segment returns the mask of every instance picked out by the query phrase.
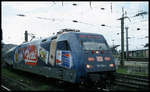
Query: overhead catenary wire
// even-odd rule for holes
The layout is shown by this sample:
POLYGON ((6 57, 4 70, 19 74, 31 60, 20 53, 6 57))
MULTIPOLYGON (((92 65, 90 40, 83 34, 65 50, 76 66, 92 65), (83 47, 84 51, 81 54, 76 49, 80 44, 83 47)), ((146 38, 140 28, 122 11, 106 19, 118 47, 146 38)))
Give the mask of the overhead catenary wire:
MULTIPOLYGON (((109 27, 105 26, 105 28, 101 26, 101 24, 97 25, 97 24, 93 24, 92 23, 90 24, 90 23, 82 22, 82 20, 80 21, 80 20, 78 20, 78 23, 85 24, 85 25, 90 25, 90 26, 93 26, 104 30, 103 31, 109 31, 106 29, 105 29, 110 27, 110 28, 117 28, 117 29, 120 29, 120 26, 117 26, 117 27, 110 25, 109 27)), ((49 20, 53 22, 60 21, 62 22, 62 21, 68 21, 69 22, 69 21, 72 22, 72 19, 58 19, 58 18, 46 18, 46 17, 36 17, 40 19, 43 19, 43 20, 49 20)), ((93 2, 91 3, 91 2, 89 2, 89 6, 91 7, 92 6, 92 9, 101 8, 100 6, 98 7, 98 6, 94 6, 93 2)), ((65 6, 66 4, 62 1, 61 5, 62 4, 62 6, 65 6)), ((132 18, 136 18, 136 17, 130 16, 129 18, 133 17, 132 18)), ((132 22, 131 23, 134 24, 135 22, 134 22, 131 20, 132 22)), ((111 6, 109 5, 111 7, 110 9, 112 8, 112 5, 111 6)), ((56 5, 57 2, 55 4, 52 5, 56 5)), ((117 33, 118 31, 116 31, 117 33)), ((138 17, 139 18, 140 16, 138 17)), ((129 23, 127 24, 128 25, 129 23)), ((110 3, 110 2, 109 2, 110 3)), ((112 4, 112 3, 111 3, 112 4)), ((88 9, 89 10, 89 9, 88 9)), ((134 20, 135 21, 135 20, 134 20)))

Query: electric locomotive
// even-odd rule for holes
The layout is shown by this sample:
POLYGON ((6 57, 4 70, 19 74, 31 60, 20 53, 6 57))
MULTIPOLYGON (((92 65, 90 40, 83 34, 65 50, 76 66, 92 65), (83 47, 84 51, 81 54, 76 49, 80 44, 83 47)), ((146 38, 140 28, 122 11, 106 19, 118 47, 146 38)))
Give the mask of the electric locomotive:
POLYGON ((73 83, 78 83, 76 84, 83 83, 87 83, 92 84, 99 83, 103 85, 105 85, 101 83, 104 83, 109 80, 109 81, 113 81, 113 74, 116 70, 116 68, 113 56, 112 57, 112 52, 109 47, 105 39, 102 34, 88 33, 83 33, 78 30, 67 29, 63 29, 63 30, 57 33, 57 35, 43 39, 38 40, 21 44, 11 51, 11 54, 8 61, 12 66, 15 69, 17 69, 34 73, 45 76, 49 78, 54 78, 73 83))

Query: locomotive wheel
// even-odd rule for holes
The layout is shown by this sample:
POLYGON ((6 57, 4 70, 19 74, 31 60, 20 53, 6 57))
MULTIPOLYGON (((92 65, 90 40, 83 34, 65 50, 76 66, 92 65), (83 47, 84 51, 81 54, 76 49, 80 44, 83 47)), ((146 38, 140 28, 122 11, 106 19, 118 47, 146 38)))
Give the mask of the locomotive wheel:
POLYGON ((109 80, 107 80, 106 83, 106 89, 111 89, 112 88, 111 85, 112 87, 112 82, 109 80))
POLYGON ((79 85, 79 89, 84 89, 85 88, 85 84, 84 81, 80 81, 79 85))
POLYGON ((81 78, 80 81, 79 85, 79 89, 83 89, 92 88, 93 84, 93 83, 88 80, 86 80, 83 78, 81 78))

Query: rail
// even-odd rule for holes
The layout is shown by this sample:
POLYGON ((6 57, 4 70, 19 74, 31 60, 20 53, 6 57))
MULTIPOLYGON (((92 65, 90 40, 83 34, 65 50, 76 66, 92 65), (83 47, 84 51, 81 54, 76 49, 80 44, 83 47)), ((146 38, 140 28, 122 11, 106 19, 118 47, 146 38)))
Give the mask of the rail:
POLYGON ((31 87, 23 83, 18 80, 10 78, 6 76, 2 75, 2 81, 3 79, 2 84, 3 86, 0 87, 6 88, 7 91, 7 89, 10 90, 16 90, 29 89, 33 89, 31 87), (9 87, 6 87, 3 85, 7 85, 9 87))
POLYGON ((3 85, 1 85, 2 90, 5 91, 12 91, 10 89, 3 85))
POLYGON ((117 85, 126 87, 139 90, 149 90, 149 78, 146 76, 142 76, 132 75, 126 74, 116 73, 115 85, 117 85))
POLYGON ((134 57, 130 57, 126 59, 129 61, 138 61, 136 62, 140 61, 144 62, 148 62, 149 60, 148 61, 149 58, 144 57, 146 58, 141 57, 143 58, 134 57))
MULTIPOLYGON (((11 76, 4 73, 1 77, 2 77, 2 85, 6 85, 11 91, 16 91, 25 90, 25 91, 29 90, 34 91, 43 90, 58 91, 66 90, 65 89, 61 87, 61 86, 64 86, 62 85, 60 86, 60 88, 58 84, 59 84, 58 81, 57 81, 53 79, 48 78, 34 74, 27 72, 16 70, 7 70, 13 72, 14 75, 16 75, 16 78, 12 77, 11 76), (15 79, 18 78, 20 79, 15 79), (19 76, 21 77, 18 77, 19 76)), ((4 89, 3 87, 2 89, 4 89)))
MULTIPOLYGON (((8 91, 9 89, 12 90, 36 90, 34 89, 38 90, 37 88, 37 84, 39 88, 39 86, 43 86, 43 84, 48 86, 49 89, 44 89, 47 90, 51 90, 55 89, 60 90, 69 90, 73 88, 75 88, 70 85, 71 84, 66 83, 66 85, 64 84, 60 84, 55 82, 59 82, 52 79, 48 79, 42 76, 33 75, 32 76, 30 79, 32 79, 34 83, 35 81, 36 83, 36 89, 33 85, 33 87, 28 85, 27 83, 23 83, 22 81, 14 79, 8 76, 2 75, 2 85, 5 87, 1 87, 6 91, 8 86, 8 91), (39 82, 41 83, 37 83, 37 79, 39 82), (4 86, 5 84, 6 86, 4 86), (6 87, 6 89, 4 88, 6 87), (34 76, 34 79, 33 77, 34 76)), ((112 88, 113 89, 102 89, 98 87, 99 88, 95 89, 85 88, 85 90, 95 90, 102 91, 100 90, 105 91, 118 90, 119 86, 121 88, 125 87, 133 89, 142 90, 149 90, 149 77, 143 76, 131 75, 127 74, 115 73, 116 78, 113 86, 116 86, 117 85, 116 89, 112 88)), ((23 72, 19 73, 17 73, 23 76, 27 76, 30 74, 28 73, 23 72)), ((31 84, 33 84, 32 82, 31 84)))

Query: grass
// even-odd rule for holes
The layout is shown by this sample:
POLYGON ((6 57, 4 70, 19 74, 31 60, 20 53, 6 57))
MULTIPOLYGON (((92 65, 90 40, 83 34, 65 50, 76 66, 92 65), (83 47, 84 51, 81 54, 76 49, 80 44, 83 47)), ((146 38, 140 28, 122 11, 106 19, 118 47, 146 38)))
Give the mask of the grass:
POLYGON ((126 67, 121 67, 119 66, 116 72, 126 74, 136 75, 143 76, 148 76, 150 75, 143 72, 133 72, 135 71, 129 72, 126 65, 126 67))
MULTIPOLYGON (((20 74, 19 76, 19 74, 14 71, 16 70, 12 70, 8 68, 1 68, 2 75, 3 77, 3 75, 8 77, 9 78, 13 79, 17 81, 21 81, 29 86, 33 83, 33 81, 28 79, 28 78, 25 77, 20 74)), ((25 88, 22 90, 31 90, 31 88, 25 88)))
POLYGON ((19 77, 17 74, 15 74, 10 70, 6 68, 2 68, 1 71, 2 71, 2 75, 8 76, 15 79, 19 80, 20 79, 20 75, 19 77))
POLYGON ((128 73, 127 69, 122 67, 118 67, 117 71, 115 72, 126 74, 128 73))
MULTIPOLYGON (((8 68, 1 68, 2 75, 6 76, 15 80, 18 81, 22 80, 23 83, 27 84, 27 85, 32 87, 33 82, 32 79, 30 79, 20 74, 20 76, 17 72, 16 74, 15 71, 8 68)), ((25 90, 31 90, 31 88, 24 88, 26 89, 22 89, 25 90)), ((36 87, 36 89, 37 89, 37 88, 36 87)), ((33 90, 34 90, 34 89, 33 88, 33 90)))
MULTIPOLYGON (((19 73, 17 70, 17 74, 15 70, 12 70, 8 68, 1 68, 2 75, 4 75, 17 81, 23 80, 21 81, 32 88, 25 88, 21 90, 25 90, 37 91, 44 90, 53 90, 58 88, 56 87, 54 87, 50 86, 44 82, 38 81, 39 80, 34 80, 30 77, 29 77, 22 75, 24 73, 20 73, 23 71, 19 71, 19 73)), ((31 76, 33 75, 28 75, 31 76)))

